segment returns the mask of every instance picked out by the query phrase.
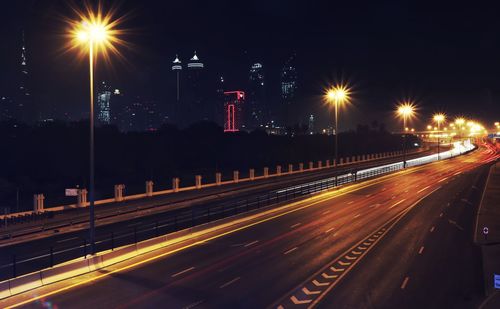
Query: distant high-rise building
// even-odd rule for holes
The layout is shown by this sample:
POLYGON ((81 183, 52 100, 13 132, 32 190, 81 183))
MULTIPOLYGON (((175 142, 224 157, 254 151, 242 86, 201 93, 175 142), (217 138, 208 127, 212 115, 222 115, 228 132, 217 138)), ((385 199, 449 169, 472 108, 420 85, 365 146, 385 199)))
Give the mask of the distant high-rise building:
POLYGON ((266 106, 265 85, 265 79, 263 65, 260 63, 255 63, 250 67, 249 78, 249 86, 247 90, 246 110, 247 118, 247 123, 249 128, 253 129, 265 126, 269 118, 268 113, 269 115, 268 107, 266 106))
POLYGON ((310 115, 308 125, 308 133, 312 135, 313 133, 314 135, 314 115, 310 115))
POLYGON ((178 55, 176 55, 176 57, 173 62, 172 69, 176 74, 176 99, 178 103, 180 99, 180 74, 182 70, 182 63, 179 59, 178 55))
POLYGON ((207 93, 204 69, 204 65, 195 52, 193 56, 189 61, 187 67, 187 78, 184 104, 183 111, 183 120, 188 123, 190 123, 202 120, 213 120, 212 109, 209 105, 209 101, 207 97, 207 93))
POLYGON ((14 99, 15 104, 15 108, 13 110, 13 117, 20 121, 27 122, 31 122, 36 120, 36 112, 32 104, 31 94, 29 88, 28 89, 29 73, 27 55, 25 37, 24 30, 22 33, 20 67, 19 86, 17 95, 14 99))
POLYGON ((217 81, 216 88, 215 109, 214 121, 219 125, 223 127, 225 120, 224 114, 225 96, 224 94, 225 88, 224 76, 220 76, 217 81))
POLYGON ((295 55, 292 55, 285 63, 282 69, 281 74, 281 98, 284 105, 281 109, 285 114, 283 117, 284 124, 290 124, 297 119, 292 119, 292 106, 296 95, 297 85, 297 73, 295 65, 295 55))
POLYGON ((4 96, 0 96, 0 121, 3 121, 8 120, 13 118, 12 110, 14 103, 12 99, 12 98, 4 96))
POLYGON ((245 100, 245 93, 242 91, 228 91, 224 92, 225 98, 224 111, 225 115, 224 132, 236 132, 240 130, 245 125, 242 123, 243 115, 243 104, 245 100))
POLYGON ((110 104, 111 98, 111 87, 103 81, 98 87, 97 98, 97 118, 101 124, 111 124, 111 108, 110 104))

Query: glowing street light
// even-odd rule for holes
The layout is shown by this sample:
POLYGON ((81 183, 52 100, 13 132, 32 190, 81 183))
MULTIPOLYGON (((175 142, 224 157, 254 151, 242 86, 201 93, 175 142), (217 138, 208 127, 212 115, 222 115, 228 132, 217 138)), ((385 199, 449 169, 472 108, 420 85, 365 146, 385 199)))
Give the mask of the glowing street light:
POLYGON ((338 164, 338 113, 339 105, 346 103, 350 101, 350 97, 351 91, 346 85, 337 85, 332 87, 326 92, 325 97, 326 101, 331 104, 334 104, 335 114, 335 152, 334 159, 335 165, 338 164))
POLYGON ((439 132, 441 123, 445 121, 446 117, 445 114, 441 113, 438 113, 433 116, 434 123, 435 122, 437 123, 437 127, 438 133, 437 137, 438 155, 438 161, 440 158, 440 145, 439 132))
MULTIPOLYGON (((407 122, 408 119, 414 116, 415 112, 415 107, 413 103, 411 102, 404 102, 400 104, 399 104, 396 112, 399 117, 403 119, 403 125, 404 131, 408 131, 409 130, 406 126, 407 122)), ((406 132, 403 136, 404 139, 403 144, 403 168, 407 167, 406 166, 406 151, 407 135, 406 132)))
POLYGON ((95 59, 100 52, 105 59, 109 59, 108 51, 118 53, 115 45, 124 43, 116 36, 121 32, 115 29, 116 25, 120 22, 120 19, 112 20, 112 14, 103 15, 100 7, 96 14, 88 6, 84 12, 76 12, 82 20, 78 22, 70 21, 72 28, 69 34, 73 44, 72 48, 82 48, 81 53, 88 53, 89 65, 90 97, 90 161, 89 202, 89 209, 90 215, 89 219, 90 241, 91 254, 95 254, 95 218, 94 211, 95 194, 94 139, 94 73, 95 59))

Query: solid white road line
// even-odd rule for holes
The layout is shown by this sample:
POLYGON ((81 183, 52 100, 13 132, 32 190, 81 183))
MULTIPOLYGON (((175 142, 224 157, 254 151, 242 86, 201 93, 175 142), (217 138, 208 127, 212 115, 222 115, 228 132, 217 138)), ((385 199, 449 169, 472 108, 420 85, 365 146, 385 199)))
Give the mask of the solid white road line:
POLYGON ((171 276, 172 278, 180 275, 190 271, 194 269, 195 269, 195 267, 191 267, 189 268, 174 274, 171 276))
POLYGON ((294 248, 288 250, 283 253, 285 255, 286 255, 298 249, 298 247, 294 247, 294 248))
POLYGON ((257 241, 254 241, 244 245, 244 247, 248 247, 259 242, 259 240, 255 240, 257 241))
POLYGON ((406 286, 409 280, 409 279, 408 275, 404 280, 401 286, 401 289, 405 289, 406 286))
POLYGON ((225 283, 219 287, 221 289, 226 287, 237 281, 241 279, 241 277, 237 277, 225 283))

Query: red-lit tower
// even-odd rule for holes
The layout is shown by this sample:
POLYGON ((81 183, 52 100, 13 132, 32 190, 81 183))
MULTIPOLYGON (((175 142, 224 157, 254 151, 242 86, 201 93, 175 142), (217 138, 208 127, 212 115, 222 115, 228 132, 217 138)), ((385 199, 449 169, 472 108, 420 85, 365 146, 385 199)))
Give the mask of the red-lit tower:
POLYGON ((243 105, 245 98, 245 93, 242 91, 228 91, 224 93, 224 114, 225 112, 224 120, 224 132, 238 132, 242 125, 242 117, 243 105))

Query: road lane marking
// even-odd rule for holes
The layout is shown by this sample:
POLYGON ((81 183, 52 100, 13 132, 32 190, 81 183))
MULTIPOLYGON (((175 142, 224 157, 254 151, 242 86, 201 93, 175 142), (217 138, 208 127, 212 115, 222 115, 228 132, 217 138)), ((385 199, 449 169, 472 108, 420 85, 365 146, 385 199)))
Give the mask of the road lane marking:
POLYGON ((355 202, 353 201, 351 201, 347 203, 349 205, 355 202))
POLYGON ((294 248, 288 250, 283 253, 285 255, 286 255, 298 249, 298 247, 294 247, 294 248))
POLYGON ((204 300, 200 300, 200 301, 195 302, 183 308, 186 309, 190 309, 195 307, 199 305, 204 302, 204 300))
POLYGON ((226 287, 237 281, 241 279, 241 277, 237 277, 225 283, 219 287, 221 289, 226 287))
POLYGON ((79 237, 71 237, 73 238, 69 238, 56 241, 57 243, 61 243, 73 240, 79 239, 79 237))
POLYGON ((391 199, 395 199, 397 197, 395 195, 391 197, 391 199))
POLYGON ((356 255, 359 255, 363 252, 360 252, 353 250, 352 253, 356 255))
POLYGON ((300 221, 299 223, 297 223, 289 227, 293 229, 294 228, 301 225, 300 221))
POLYGON ((295 305, 306 304, 310 303, 313 300, 309 299, 301 300, 297 299, 297 297, 295 296, 291 296, 290 298, 291 300, 295 305))
POLYGON ((331 283, 327 282, 318 282, 316 279, 311 282, 316 286, 320 287, 321 286, 327 286, 331 283))
POLYGON ((433 225, 430 230, 431 234, 435 229, 435 228, 433 225))
POLYGON ((445 180, 449 178, 447 177, 444 178, 438 181, 438 183, 445 181, 445 180))
POLYGON ((339 263, 338 261, 339 265, 346 266, 350 265, 352 263, 348 262, 339 261, 339 263))
POLYGON ((424 246, 421 246, 420 250, 419 250, 418 254, 422 254, 423 250, 424 250, 424 246))
POLYGON ((335 229, 335 227, 333 227, 325 231, 325 233, 328 233, 335 229))
POLYGON ((322 291, 318 291, 314 290, 312 291, 308 289, 306 288, 308 287, 303 287, 305 288, 302 288, 303 293, 307 295, 314 295, 322 293, 320 292, 322 291))
POLYGON ((174 274, 171 277, 173 278, 185 273, 190 271, 194 269, 195 269, 195 267, 191 267, 189 268, 174 274))
POLYGON ((358 217, 362 215, 360 214, 358 214, 354 216, 354 219, 358 218, 358 217))
POLYGON ((401 289, 405 289, 406 286, 409 280, 409 279, 408 275, 404 280, 401 286, 401 289))
POLYGON ((361 250, 365 250, 368 248, 366 247, 358 246, 357 248, 361 250))
POLYGON ((363 242, 363 245, 368 246, 372 244, 368 242, 363 242))
POLYGON ((443 217, 443 213, 441 212, 439 216, 439 217, 443 217))
POLYGON ((323 278, 328 279, 333 279, 338 277, 338 275, 329 275, 323 272, 322 275, 323 278))
POLYGON ((345 270, 344 268, 336 268, 333 266, 329 268, 331 269, 331 270, 335 272, 341 272, 345 270))
POLYGON ((372 196, 372 194, 369 194, 364 196, 367 198, 368 198, 372 196))
POLYGON ((325 211, 321 214, 325 215, 329 213, 331 211, 329 210, 325 211))
POLYGON ((419 193, 420 193, 425 190, 429 188, 431 186, 427 186, 423 188, 416 192, 419 193))
POLYGON ((346 259, 350 260, 354 260, 358 257, 345 256, 346 259))
POLYGON ((391 209, 404 202, 406 199, 402 199, 404 200, 401 200, 398 202, 389 207, 389 209, 391 209))
POLYGON ((248 247, 259 242, 259 240, 255 240, 257 241, 254 241, 244 245, 244 247, 248 247))

